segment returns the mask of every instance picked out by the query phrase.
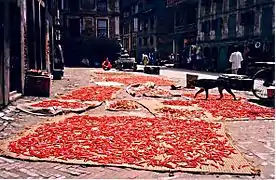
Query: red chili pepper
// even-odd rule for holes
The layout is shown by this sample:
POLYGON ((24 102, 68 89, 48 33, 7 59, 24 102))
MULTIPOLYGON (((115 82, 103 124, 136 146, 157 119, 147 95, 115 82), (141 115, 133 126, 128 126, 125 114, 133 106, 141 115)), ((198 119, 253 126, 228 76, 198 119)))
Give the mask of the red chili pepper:
POLYGON ((91 161, 102 164, 114 164, 126 163, 141 166, 141 161, 153 166, 173 168, 169 161, 174 164, 185 163, 185 168, 195 168, 205 164, 212 159, 221 164, 223 163, 222 157, 229 158, 234 150, 229 144, 228 140, 216 132, 222 127, 220 123, 201 121, 172 119, 168 118, 145 118, 130 116, 96 116, 80 115, 67 118, 62 121, 55 123, 44 124, 36 129, 30 134, 10 143, 9 150, 14 153, 32 157, 45 158, 53 156, 57 158, 67 160, 74 159, 87 161, 91 161), (170 154, 169 158, 162 162, 154 159, 157 156, 165 153, 170 154), (159 142, 164 142, 173 147, 163 147, 159 142), (101 158, 95 156, 95 153, 103 155, 101 158), (144 150, 139 152, 137 149, 144 150), (152 124, 149 127, 148 123, 152 124))
POLYGON ((211 166, 212 166, 218 169, 219 167, 216 165, 212 163, 211 162, 211 166))
POLYGON ((249 167, 249 165, 243 165, 239 168, 242 168, 249 167))

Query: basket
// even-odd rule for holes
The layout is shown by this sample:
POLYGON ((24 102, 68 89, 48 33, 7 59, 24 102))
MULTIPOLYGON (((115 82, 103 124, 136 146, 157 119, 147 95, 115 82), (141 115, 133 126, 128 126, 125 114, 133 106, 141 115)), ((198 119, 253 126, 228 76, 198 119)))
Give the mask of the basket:
POLYGON ((198 79, 198 75, 194 75, 188 74, 186 76, 186 88, 190 88, 193 89, 196 87, 194 85, 194 81, 198 79))

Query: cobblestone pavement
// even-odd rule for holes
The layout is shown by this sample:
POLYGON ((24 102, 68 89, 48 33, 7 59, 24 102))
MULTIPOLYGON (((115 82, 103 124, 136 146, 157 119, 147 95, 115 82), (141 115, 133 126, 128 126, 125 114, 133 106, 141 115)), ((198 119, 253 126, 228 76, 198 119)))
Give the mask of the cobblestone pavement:
MULTIPOLYGON (((148 171, 140 171, 127 168, 101 167, 84 166, 63 164, 56 163, 23 161, 0 156, 0 178, 6 178, 10 179, 19 178, 28 178, 32 179, 45 178, 95 178, 99 179, 118 178, 131 179, 135 178, 144 179, 253 179, 275 179, 274 173, 275 159, 274 155, 275 151, 274 144, 274 121, 245 121, 243 122, 227 122, 226 126, 235 143, 245 155, 247 159, 253 162, 253 164, 261 169, 261 176, 256 177, 244 176, 239 176, 222 175, 218 176, 214 175, 201 175, 182 173, 175 173, 173 177, 169 177, 169 173, 160 173, 148 171)), ((20 112, 15 108, 17 104, 29 102, 37 100, 42 98, 30 97, 24 97, 11 104, 0 112, 0 139, 7 138, 23 129, 23 128, 37 123, 43 120, 43 118, 31 116, 20 112)), ((58 93, 63 93, 81 86, 88 86, 90 79, 90 69, 65 69, 65 76, 63 80, 53 81, 51 97, 53 97, 58 93)), ((167 75, 172 78, 176 78, 183 81, 185 74, 184 72, 169 70, 162 70, 161 75, 167 75)))

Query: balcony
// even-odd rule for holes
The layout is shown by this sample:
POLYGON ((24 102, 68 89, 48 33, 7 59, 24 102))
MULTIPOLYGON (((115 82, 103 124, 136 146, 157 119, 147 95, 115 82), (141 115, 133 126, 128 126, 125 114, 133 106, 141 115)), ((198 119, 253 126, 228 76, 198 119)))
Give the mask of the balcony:
POLYGON ((196 31, 197 29, 196 23, 191 24, 179 26, 176 26, 174 29, 174 33, 186 33, 196 31))

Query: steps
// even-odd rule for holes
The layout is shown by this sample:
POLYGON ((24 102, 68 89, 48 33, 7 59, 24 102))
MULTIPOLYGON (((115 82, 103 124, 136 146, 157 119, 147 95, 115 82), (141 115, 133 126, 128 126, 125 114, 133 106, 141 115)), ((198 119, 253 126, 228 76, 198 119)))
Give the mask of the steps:
POLYGON ((9 93, 9 101, 11 102, 15 101, 21 97, 22 95, 23 94, 16 92, 18 91, 13 91, 9 93))

